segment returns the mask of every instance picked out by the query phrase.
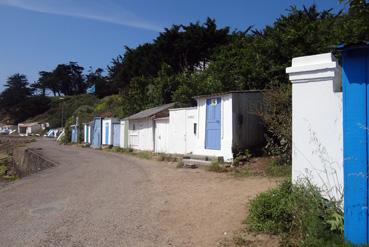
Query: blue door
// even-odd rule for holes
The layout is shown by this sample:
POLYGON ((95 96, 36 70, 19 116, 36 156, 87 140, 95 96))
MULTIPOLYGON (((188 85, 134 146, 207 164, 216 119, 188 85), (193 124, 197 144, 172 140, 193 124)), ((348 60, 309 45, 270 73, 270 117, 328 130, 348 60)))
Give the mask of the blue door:
POLYGON ((77 143, 77 128, 76 127, 72 127, 71 140, 72 143, 77 143))
POLYGON ((120 146, 120 123, 115 123, 117 124, 113 124, 113 146, 118 147, 120 146))
POLYGON ((109 123, 105 123, 105 143, 106 145, 110 145, 109 140, 109 123))
POLYGON ((93 123, 91 137, 92 135, 91 146, 93 148, 99 148, 101 147, 102 137, 102 122, 101 118, 95 118, 93 123))
POLYGON ((220 150, 221 148, 221 98, 213 98, 211 99, 207 99, 206 102, 206 123, 205 144, 205 149, 220 150))
POLYGON ((343 87, 343 109, 344 151, 344 229, 345 239, 350 241, 355 244, 368 244, 368 165, 369 159, 368 144, 369 124, 368 120, 369 114, 369 85, 369 48, 361 48, 359 49, 348 49, 343 51, 343 73, 342 77, 343 87))

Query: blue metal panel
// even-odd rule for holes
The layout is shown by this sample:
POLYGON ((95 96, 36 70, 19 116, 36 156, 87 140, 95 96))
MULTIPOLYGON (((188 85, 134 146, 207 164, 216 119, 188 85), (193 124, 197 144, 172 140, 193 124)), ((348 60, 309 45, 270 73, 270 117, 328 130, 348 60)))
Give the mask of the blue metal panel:
POLYGON ((113 124, 113 146, 119 147, 120 145, 120 123, 117 123, 113 124))
POLYGON ((99 148, 101 147, 102 137, 102 119, 100 118, 95 118, 93 124, 92 123, 91 143, 91 147, 94 148, 99 148))
POLYGON ((355 244, 364 244, 368 243, 368 109, 368 96, 369 84, 368 50, 358 49, 360 50, 348 50, 343 52, 343 73, 342 77, 343 85, 343 107, 344 149, 344 231, 345 239, 355 244))
POLYGON ((206 120, 205 147, 206 149, 219 150, 221 149, 221 98, 214 98, 212 99, 207 99, 206 102, 206 120))
POLYGON ((109 140, 109 133, 110 135, 109 130, 109 123, 105 123, 105 143, 106 145, 110 145, 109 140))

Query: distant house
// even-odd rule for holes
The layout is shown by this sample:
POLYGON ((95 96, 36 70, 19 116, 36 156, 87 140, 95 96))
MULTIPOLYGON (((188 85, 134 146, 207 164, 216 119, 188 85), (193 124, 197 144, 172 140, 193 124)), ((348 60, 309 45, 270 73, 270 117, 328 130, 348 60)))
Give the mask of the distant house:
POLYGON ((145 110, 126 118, 129 122, 128 133, 128 145, 134 149, 150 151, 160 153, 183 154, 192 154, 204 156, 210 156, 221 157, 226 161, 230 161, 240 152, 260 150, 265 143, 264 134, 264 127, 259 115, 262 110, 262 92, 256 91, 234 91, 223 93, 209 95, 205 95, 194 97, 197 101, 197 107, 181 108, 175 109, 173 103, 145 110))
POLYGON ((197 139, 196 146, 193 151, 193 154, 223 157, 227 161, 233 160, 234 155, 247 149, 253 150, 261 148, 264 143, 264 130, 263 125, 258 114, 262 109, 262 95, 260 91, 231 91, 231 92, 216 94, 199 96, 195 97, 197 101, 197 112, 198 116, 197 133, 197 139))
POLYGON ((42 127, 40 123, 35 122, 31 123, 19 123, 18 126, 18 134, 21 136, 27 136, 35 134, 35 132, 36 132, 43 128, 42 127))
POLYGON ((91 127, 92 123, 85 123, 83 124, 84 128, 84 143, 87 144, 91 144, 91 127))
POLYGON ((102 133, 102 145, 112 146, 115 139, 115 142, 119 142, 117 146, 119 146, 120 136, 120 120, 115 118, 104 118, 102 121, 102 128, 103 126, 102 133))
MULTIPOLYGON (((164 133, 166 124, 170 121, 168 119, 169 113, 169 109, 173 108, 175 104, 171 103, 169 104, 163 105, 145 110, 133 115, 126 118, 123 120, 128 120, 129 125, 128 128, 128 145, 132 148, 139 150, 152 151, 159 151, 157 145, 164 145, 163 143, 155 143, 155 139, 159 139, 164 140, 160 135, 164 133)), ((159 146, 159 150, 161 147, 159 146)))

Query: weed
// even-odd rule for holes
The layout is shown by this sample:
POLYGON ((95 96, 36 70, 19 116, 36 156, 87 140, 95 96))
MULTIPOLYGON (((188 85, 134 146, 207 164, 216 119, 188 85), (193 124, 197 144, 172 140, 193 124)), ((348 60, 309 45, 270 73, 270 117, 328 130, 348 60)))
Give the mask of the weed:
POLYGON ((252 156, 251 152, 247 149, 245 151, 241 152, 239 152, 236 156, 233 161, 233 165, 237 167, 240 166, 244 165, 245 163, 249 162, 252 157, 252 156))
POLYGON ((0 165, 0 176, 4 176, 5 175, 7 170, 7 166, 4 165, 0 165))
POLYGON ((139 151, 141 152, 137 152, 136 155, 138 157, 144 159, 152 159, 153 155, 153 153, 148 151, 139 151))
POLYGON ((233 171, 233 175, 236 177, 248 177, 252 174, 250 174, 250 169, 249 171, 248 167, 243 167, 241 168, 235 168, 233 171))
POLYGON ((208 171, 220 173, 228 172, 228 171, 227 167, 226 167, 217 160, 215 160, 211 162, 211 164, 207 169, 208 171))
POLYGON ((182 160, 178 160, 176 166, 176 168, 183 168, 184 166, 184 164, 182 160))
POLYGON ((277 188, 260 194, 250 202, 249 217, 244 221, 248 224, 248 229, 252 231, 273 234, 280 234, 282 237, 282 245, 289 246, 347 246, 343 239, 343 215, 338 202, 328 201, 322 197, 319 190, 315 187, 308 183, 301 185, 292 185, 291 181, 286 181, 277 188))
POLYGON ((283 164, 281 164, 277 161, 275 160, 273 161, 266 166, 265 172, 267 176, 276 177, 287 177, 291 176, 291 165, 283 164))

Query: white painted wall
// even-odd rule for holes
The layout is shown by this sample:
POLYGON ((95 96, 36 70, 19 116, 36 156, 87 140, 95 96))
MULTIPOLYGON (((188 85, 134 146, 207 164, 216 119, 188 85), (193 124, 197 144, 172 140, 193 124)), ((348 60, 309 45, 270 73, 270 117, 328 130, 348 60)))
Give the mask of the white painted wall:
POLYGON ((216 96, 212 97, 205 97, 197 99, 198 123, 198 131, 196 148, 193 151, 194 154, 202 155, 217 156, 222 156, 225 161, 230 161, 233 159, 232 146, 232 109, 232 94, 225 94, 227 95, 217 96, 221 98, 221 150, 213 150, 205 149, 205 145, 206 111, 206 100, 210 98, 217 98, 216 96))
POLYGON ((84 138, 84 143, 91 143, 91 128, 90 124, 84 124, 84 130, 83 134, 84 138), (88 129, 88 135, 86 135, 86 129, 88 129))
MULTIPOLYGON (((169 130, 168 132, 169 138, 168 138, 170 145, 168 145, 168 152, 174 154, 188 154, 193 152, 197 144, 197 136, 194 132, 194 125, 197 121, 198 114, 197 113, 197 107, 193 107, 189 108, 185 108, 169 109, 169 130)), ((198 131, 196 126, 196 132, 198 131)))
POLYGON ((128 132, 129 136, 129 140, 128 142, 130 147, 134 149, 148 151, 154 151, 153 130, 153 120, 150 118, 145 118, 143 119, 133 120, 129 120, 129 128, 128 132))
MULTIPOLYGON (((154 131, 155 137, 155 146, 154 144, 155 152, 158 153, 168 153, 168 143, 169 135, 168 137, 169 131, 169 118, 167 117, 165 118, 161 118, 155 119, 155 133, 154 131)), ((173 145, 173 143, 170 143, 170 145, 173 145)))
POLYGON ((34 134, 34 132, 35 132, 41 129, 41 125, 37 123, 30 125, 26 127, 26 129, 25 133, 21 133, 21 131, 20 130, 23 125, 22 124, 18 124, 18 132, 20 136, 28 136, 34 134))
POLYGON ((294 183, 307 179, 315 185, 322 189, 327 197, 333 197, 336 199, 342 199, 343 195, 343 137, 342 102, 341 81, 341 69, 335 58, 331 53, 295 58, 292 61, 292 66, 286 69, 292 83, 292 141, 293 145, 292 156, 292 175, 294 183))
POLYGON ((113 129, 112 124, 115 123, 119 123, 119 120, 114 118, 107 118, 102 120, 102 145, 113 145, 112 139, 113 141, 113 129), (106 126, 108 126, 109 130, 108 142, 106 142, 106 126))
POLYGON ((126 131, 128 126, 125 125, 128 125, 128 121, 124 120, 121 120, 120 123, 120 147, 123 148, 127 148, 128 146, 128 132, 126 131))

